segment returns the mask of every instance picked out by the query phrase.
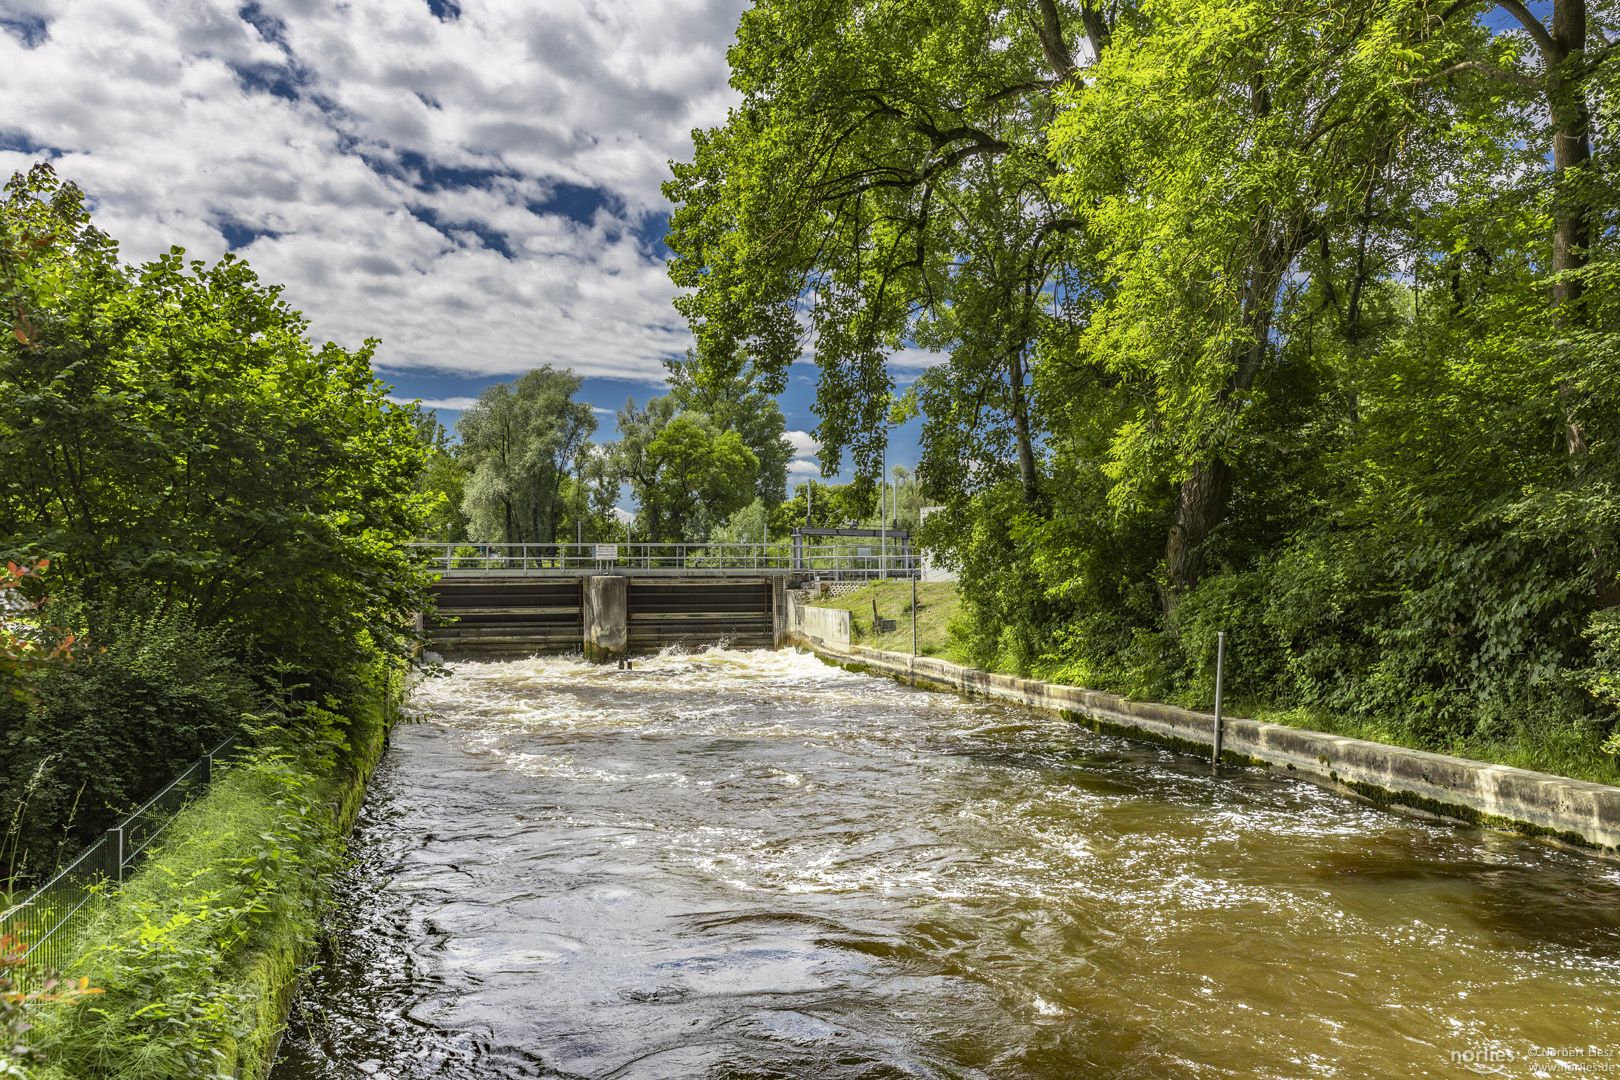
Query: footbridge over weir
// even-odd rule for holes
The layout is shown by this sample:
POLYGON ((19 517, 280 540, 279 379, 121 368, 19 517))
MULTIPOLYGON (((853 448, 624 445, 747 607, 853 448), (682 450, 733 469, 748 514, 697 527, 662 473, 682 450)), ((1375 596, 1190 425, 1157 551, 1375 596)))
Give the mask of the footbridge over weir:
POLYGON ((798 536, 784 544, 701 544, 411 545, 428 556, 439 578, 433 588, 437 611, 422 626, 434 650, 448 656, 505 656, 578 650, 603 663, 672 645, 699 646, 725 642, 736 647, 776 647, 787 625, 788 592, 824 581, 861 581, 915 576, 919 569, 905 533, 876 530, 839 530, 853 535, 830 542, 798 536))

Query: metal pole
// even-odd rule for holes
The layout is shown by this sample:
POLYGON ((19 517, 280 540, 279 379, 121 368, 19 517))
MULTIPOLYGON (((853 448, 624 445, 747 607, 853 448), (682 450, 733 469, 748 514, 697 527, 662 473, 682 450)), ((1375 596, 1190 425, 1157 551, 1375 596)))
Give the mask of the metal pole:
POLYGON ((108 829, 106 838, 113 857, 113 877, 120 885, 124 880, 124 845, 125 837, 123 824, 108 829))
POLYGON ((1212 764, 1218 765, 1221 761, 1223 736, 1222 709, 1225 631, 1220 631, 1218 635, 1218 645, 1213 730, 1212 764))
POLYGON ((912 655, 914 659, 917 655, 917 590, 915 576, 911 580, 911 589, 912 597, 911 604, 912 626, 912 655))
POLYGON ((880 580, 886 580, 887 576, 887 519, 886 494, 887 490, 886 471, 886 444, 883 456, 883 464, 884 474, 880 475, 880 559, 879 576, 880 580))

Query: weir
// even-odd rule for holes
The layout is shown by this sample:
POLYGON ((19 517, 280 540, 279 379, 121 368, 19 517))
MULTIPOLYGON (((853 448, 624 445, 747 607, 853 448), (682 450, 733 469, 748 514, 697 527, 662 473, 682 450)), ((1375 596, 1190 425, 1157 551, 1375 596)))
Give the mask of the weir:
POLYGON ((438 613, 423 624, 434 650, 446 655, 483 658, 577 651, 604 663, 673 645, 693 646, 776 647, 783 642, 788 620, 787 591, 818 582, 858 582, 919 576, 922 567, 904 530, 796 529, 789 543, 626 544, 412 544, 440 576, 433 589, 438 613))
POLYGON ((515 571, 447 574, 433 589, 438 611, 424 626, 434 650, 447 655, 490 657, 581 651, 600 662, 611 662, 630 653, 654 651, 669 645, 706 645, 726 642, 737 648, 777 646, 785 626, 787 573, 698 577, 646 576, 628 573, 538 577, 515 571))

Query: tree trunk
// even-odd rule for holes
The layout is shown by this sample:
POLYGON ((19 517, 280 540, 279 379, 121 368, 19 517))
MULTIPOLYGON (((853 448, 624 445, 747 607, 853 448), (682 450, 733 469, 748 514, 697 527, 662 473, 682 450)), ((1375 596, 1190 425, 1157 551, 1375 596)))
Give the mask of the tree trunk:
POLYGON ((1160 588, 1162 606, 1166 613, 1172 611, 1186 592, 1196 585, 1204 570, 1206 558, 1205 547, 1207 540, 1224 515, 1232 488, 1233 471, 1230 465, 1218 456, 1212 456, 1206 460, 1195 462, 1189 475, 1179 488, 1174 521, 1168 536, 1165 559, 1166 579, 1160 588))
POLYGON ((1012 412, 1023 500, 1027 504, 1035 504, 1038 498, 1038 484, 1028 417, 1027 400, 1024 391, 1024 369, 1021 346, 1013 351, 1009 363, 1009 376, 1012 404, 1012 412))
MULTIPOLYGON (((1591 155, 1589 111, 1585 96, 1584 56, 1586 32, 1586 0, 1556 0, 1553 9, 1549 48, 1544 48, 1552 138, 1555 197, 1555 223, 1551 269, 1556 276, 1580 270, 1587 262, 1585 251, 1589 241, 1587 222, 1570 172, 1584 168, 1591 155)), ((1551 298, 1555 326, 1561 329, 1578 324, 1582 284, 1576 280, 1561 280, 1552 285, 1551 298)), ((1564 431, 1568 453, 1579 458, 1588 448, 1577 412, 1573 387, 1566 383, 1559 388, 1559 397, 1564 416, 1564 431)))
MULTIPOLYGON (((1168 615, 1199 582, 1206 564, 1206 543, 1225 515, 1234 482, 1234 472, 1217 445, 1205 441, 1178 493, 1173 523, 1166 542, 1165 579, 1160 587, 1161 606, 1168 615)), ((1282 237, 1255 260, 1244 295, 1241 321, 1251 337, 1234 351, 1232 376, 1216 396, 1217 409, 1229 411, 1242 407, 1241 397, 1252 388, 1265 360, 1272 314, 1283 273, 1304 244, 1303 233, 1297 228, 1284 228, 1282 237)))

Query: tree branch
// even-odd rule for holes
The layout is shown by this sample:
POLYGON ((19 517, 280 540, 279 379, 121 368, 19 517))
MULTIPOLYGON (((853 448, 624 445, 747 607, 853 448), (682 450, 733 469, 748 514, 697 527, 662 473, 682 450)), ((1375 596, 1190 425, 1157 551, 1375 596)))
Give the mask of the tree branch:
POLYGON ((1035 29, 1048 63, 1059 80, 1065 80, 1077 71, 1073 58, 1064 40, 1055 0, 1035 0, 1041 18, 1035 29))
POLYGON ((1537 89, 1543 84, 1539 78, 1505 70, 1479 61, 1465 61, 1453 65, 1445 70, 1424 78, 1409 80, 1406 85, 1423 86, 1457 72, 1465 70, 1474 70, 1491 78, 1537 89))
POLYGON ((1556 47, 1549 33, 1538 19, 1518 0, 1496 0, 1497 6, 1508 12, 1524 27, 1536 44, 1547 66, 1551 69, 1556 53, 1556 47))
POLYGON ((1110 29, 1102 14, 1093 3, 1082 0, 1081 7, 1082 24, 1092 49, 1094 63, 1099 60, 1110 39, 1110 29))
POLYGON ((991 104, 1007 98, 1021 96, 1028 93, 1039 91, 1050 90, 1059 85, 1060 80, 1053 79, 1017 84, 995 92, 984 98, 984 104, 991 104))
POLYGON ((1482 2, 1482 0, 1457 0, 1438 16, 1430 16, 1429 26, 1442 25, 1460 11, 1482 2))

